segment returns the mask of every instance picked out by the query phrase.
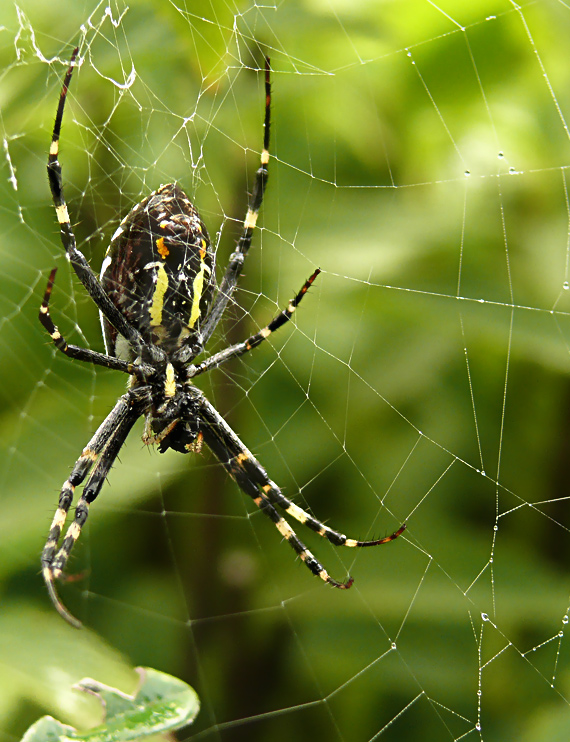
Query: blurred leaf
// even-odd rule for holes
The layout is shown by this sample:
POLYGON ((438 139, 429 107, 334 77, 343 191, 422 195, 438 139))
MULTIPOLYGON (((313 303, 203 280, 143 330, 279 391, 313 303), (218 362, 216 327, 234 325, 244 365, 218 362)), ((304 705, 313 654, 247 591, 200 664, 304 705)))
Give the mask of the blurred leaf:
POLYGON ((192 688, 178 679, 150 668, 136 668, 140 676, 140 687, 134 695, 130 696, 116 689, 88 678, 84 679, 75 685, 73 689, 87 692, 98 698, 104 708, 104 723, 85 732, 80 732, 47 716, 39 720, 25 733, 22 742, 47 742, 72 739, 87 742, 122 742, 126 740, 133 740, 178 729, 193 722, 200 709, 199 699, 192 688))

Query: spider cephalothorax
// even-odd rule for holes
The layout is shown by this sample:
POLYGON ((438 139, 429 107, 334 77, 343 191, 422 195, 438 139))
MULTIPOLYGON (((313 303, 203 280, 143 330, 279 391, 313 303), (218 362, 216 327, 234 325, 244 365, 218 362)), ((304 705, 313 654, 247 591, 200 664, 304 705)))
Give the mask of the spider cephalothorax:
POLYGON ((270 125, 270 66, 267 58, 265 68, 265 112, 263 149, 240 238, 216 290, 214 255, 206 228, 184 191, 176 184, 163 185, 131 210, 113 235, 98 280, 76 245, 64 197, 59 152, 59 139, 66 96, 79 49, 75 49, 63 84, 48 159, 48 175, 64 248, 76 274, 99 309, 107 354, 68 345, 51 318, 48 308, 57 269, 51 271, 39 317, 58 349, 71 358, 124 372, 130 376, 129 390, 123 394, 82 452, 63 486, 42 557, 42 571, 51 599, 58 612, 75 627, 82 626, 60 602, 53 580, 62 576, 66 562, 86 520, 90 503, 94 501, 131 428, 139 417, 145 416, 144 441, 158 445, 160 453, 170 449, 184 453, 199 450, 204 441, 242 490, 267 515, 313 574, 335 587, 347 589, 352 585, 352 577, 341 583, 331 577, 278 512, 277 507, 334 544, 358 548, 391 542, 403 532, 405 525, 386 538, 359 542, 331 529, 290 501, 194 383, 192 379, 256 347, 289 320, 320 271, 316 269, 290 303, 265 327, 245 340, 193 364, 216 328, 233 293, 250 246, 267 181, 270 125), (86 480, 65 538, 61 537, 76 487, 86 480))

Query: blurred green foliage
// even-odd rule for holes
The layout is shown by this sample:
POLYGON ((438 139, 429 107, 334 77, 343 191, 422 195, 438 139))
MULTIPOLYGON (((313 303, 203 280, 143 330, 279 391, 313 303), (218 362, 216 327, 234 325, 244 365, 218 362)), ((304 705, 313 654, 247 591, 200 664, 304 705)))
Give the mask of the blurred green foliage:
POLYGON ((192 688, 178 679, 150 668, 136 668, 139 675, 139 686, 134 694, 127 694, 90 678, 85 678, 75 685, 73 690, 88 693, 101 704, 102 723, 83 732, 62 724, 51 716, 44 716, 28 729, 21 742, 67 742, 74 740, 85 742, 124 742, 162 735, 166 736, 170 732, 192 723, 198 714, 200 706, 198 697, 192 688))
POLYGON ((565 630, 569 597, 568 485, 570 304, 567 194, 570 14, 563 4, 540 1, 519 9, 505 0, 365 2, 205 3, 135 2, 131 6, 30 0, 0 9, 3 176, 0 180, 0 388, 1 410, 0 564, 1 728, 5 739, 16 740, 41 712, 84 728, 88 712, 70 701, 65 689, 87 674, 127 691, 133 665, 150 665, 196 686, 204 707, 191 733, 208 740, 445 740, 467 735, 488 740, 567 740, 570 723, 570 655, 565 630), (61 265, 53 298, 53 316, 69 341, 102 350, 97 313, 65 263, 45 175, 47 149, 65 63, 77 42, 84 63, 74 76, 60 144, 66 195, 80 246, 98 271, 110 237, 129 208, 161 183, 178 180, 200 209, 224 264, 238 236, 262 141, 262 52, 272 55, 274 97, 270 181, 259 226, 237 298, 212 349, 245 337, 282 307, 317 265, 324 271, 290 326, 249 357, 211 374, 202 387, 287 494, 338 529, 358 538, 387 533, 408 520, 406 536, 378 550, 344 553, 297 529, 333 575, 357 579, 350 593, 330 590, 311 577, 206 451, 201 456, 157 455, 132 435, 96 504, 69 569, 84 578, 60 587, 65 603, 96 633, 71 630, 51 609, 38 571, 40 554, 61 484, 77 456, 125 386, 120 375, 79 365, 55 354, 36 318, 49 269, 61 265))

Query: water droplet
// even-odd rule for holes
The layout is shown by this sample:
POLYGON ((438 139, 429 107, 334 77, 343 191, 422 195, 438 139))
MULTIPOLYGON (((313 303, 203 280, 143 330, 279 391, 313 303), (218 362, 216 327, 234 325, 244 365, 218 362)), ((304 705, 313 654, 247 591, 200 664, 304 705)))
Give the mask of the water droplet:
POLYGON ((498 153, 498 157, 499 159, 503 159, 504 158, 504 154, 502 151, 498 153))
POLYGON ((511 166, 509 169, 509 173, 512 174, 516 174, 517 172, 515 168, 511 166))
POLYGON ((397 649, 397 646, 395 642, 392 642, 391 645, 391 649, 393 650, 397 649))
POLYGON ((479 689, 477 692, 478 697, 481 697, 482 695, 482 691, 479 689))
POLYGON ((562 620, 563 625, 564 624, 568 624, 569 620, 569 619, 568 615, 565 615, 562 620))
POLYGON ((484 477, 486 477, 486 473, 485 470, 481 470, 481 475, 484 477))
POLYGON ((563 285, 563 289, 565 290, 569 290, 570 289, 570 285, 568 281, 564 281, 563 285))
POLYGON ((469 170, 465 170, 464 172, 464 176, 467 177, 468 177, 472 174, 471 173, 469 170))
POLYGON ((477 722, 475 726, 475 728, 477 731, 481 731, 481 726, 480 722, 477 722))
POLYGON ((485 622, 489 621, 489 619, 488 614, 484 613, 481 614, 481 619, 485 622))
POLYGON ((559 638, 564 636, 564 632, 565 631, 561 630, 558 633, 559 638))

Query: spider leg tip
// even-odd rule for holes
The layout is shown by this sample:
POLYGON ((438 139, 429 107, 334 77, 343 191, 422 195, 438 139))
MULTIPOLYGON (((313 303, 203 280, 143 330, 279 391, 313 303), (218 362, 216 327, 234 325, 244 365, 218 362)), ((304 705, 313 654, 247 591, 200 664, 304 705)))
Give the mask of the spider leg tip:
POLYGON ((43 575, 50 599, 55 608, 62 618, 64 618, 73 628, 81 629, 84 625, 70 613, 65 607, 58 596, 55 586, 54 577, 52 571, 49 567, 45 567, 43 571, 43 575))
POLYGON ((321 270, 318 266, 314 271, 313 273, 308 280, 309 283, 312 284, 322 271, 321 270))

